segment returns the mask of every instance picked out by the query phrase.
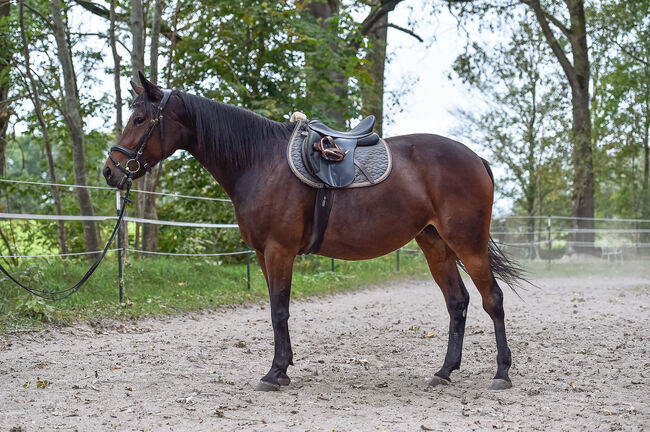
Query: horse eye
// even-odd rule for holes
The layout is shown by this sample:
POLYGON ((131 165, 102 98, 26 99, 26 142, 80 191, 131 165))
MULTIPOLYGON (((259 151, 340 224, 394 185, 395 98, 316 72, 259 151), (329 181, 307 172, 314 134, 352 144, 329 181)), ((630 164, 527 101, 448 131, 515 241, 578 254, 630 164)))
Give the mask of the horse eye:
POLYGON ((145 118, 143 117, 137 117, 135 118, 134 119, 134 123, 135 125, 139 125, 143 123, 145 120, 145 118))

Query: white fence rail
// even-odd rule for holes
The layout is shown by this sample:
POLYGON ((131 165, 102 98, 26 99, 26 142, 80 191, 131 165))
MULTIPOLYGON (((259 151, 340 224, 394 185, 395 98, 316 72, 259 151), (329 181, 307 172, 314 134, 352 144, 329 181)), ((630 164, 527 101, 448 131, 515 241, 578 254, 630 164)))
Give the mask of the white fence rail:
MULTIPOLYGON (((589 248, 601 252, 603 257, 619 254, 634 257, 649 257, 650 247, 650 219, 610 218, 575 218, 568 216, 510 216, 503 218, 493 218, 491 236, 510 252, 522 258, 555 259, 560 258, 571 249, 589 248), (591 220, 595 228, 585 229, 576 229, 574 223, 579 220, 591 220), (594 242, 577 241, 584 234, 593 234, 594 242)), ((0 219, 11 219, 57 221, 82 221, 86 220, 103 221, 114 221, 118 216, 41 215, 43 214, 0 213, 0 219)), ((194 228, 223 229, 238 229, 238 224, 208 223, 181 221, 157 220, 125 216, 124 221, 128 222, 194 228)), ((251 253, 251 251, 241 251, 210 253, 151 252, 127 247, 110 251, 124 250, 143 254, 181 256, 225 256, 251 253)), ((222 202, 232 202, 228 199, 138 190, 133 192, 175 198, 222 202)), ((97 251, 64 254, 16 255, 0 255, 0 258, 29 258, 85 255, 99 253, 97 251)), ((0 179, 0 182, 40 187, 51 187, 52 183, 5 179, 0 179)), ((65 184, 55 184, 60 187, 96 189, 117 192, 113 188, 98 186, 85 186, 65 184)), ((116 201, 119 205, 119 191, 116 201)))

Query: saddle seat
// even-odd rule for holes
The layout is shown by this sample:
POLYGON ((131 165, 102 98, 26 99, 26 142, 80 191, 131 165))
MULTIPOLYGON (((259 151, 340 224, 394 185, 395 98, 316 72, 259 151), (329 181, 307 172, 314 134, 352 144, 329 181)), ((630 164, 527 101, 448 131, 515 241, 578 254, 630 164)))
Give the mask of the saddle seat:
POLYGON ((341 131, 335 130, 317 120, 310 121, 308 125, 309 128, 318 133, 325 136, 329 136, 333 138, 340 138, 357 139, 365 137, 371 134, 375 123, 375 116, 371 115, 361 121, 359 124, 349 131, 341 131))

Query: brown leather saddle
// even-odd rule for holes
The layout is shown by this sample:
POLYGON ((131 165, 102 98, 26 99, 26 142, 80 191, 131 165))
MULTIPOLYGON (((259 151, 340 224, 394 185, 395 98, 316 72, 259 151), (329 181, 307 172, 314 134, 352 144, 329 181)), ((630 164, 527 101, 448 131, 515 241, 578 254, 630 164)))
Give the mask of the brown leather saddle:
MULTIPOLYGON (((333 188, 341 188, 350 185, 355 177, 355 165, 366 175, 365 167, 355 159, 355 151, 358 146, 372 146, 378 144, 379 136, 372 132, 375 122, 375 117, 371 115, 362 120, 358 125, 349 131, 341 131, 335 130, 316 120, 308 122, 306 126, 307 137, 302 144, 302 159, 309 172, 317 177, 326 185, 333 188)), ((372 176, 365 175, 372 182, 372 176)))

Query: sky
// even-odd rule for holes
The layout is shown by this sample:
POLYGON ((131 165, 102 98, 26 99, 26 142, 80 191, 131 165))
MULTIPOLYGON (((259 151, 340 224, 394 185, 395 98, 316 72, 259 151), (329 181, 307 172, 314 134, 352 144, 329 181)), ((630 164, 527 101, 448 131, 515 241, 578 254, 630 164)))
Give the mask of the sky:
MULTIPOLYGON (((399 89, 404 82, 415 81, 401 102, 401 112, 385 105, 385 111, 391 119, 385 127, 385 136, 415 133, 434 133, 451 137, 458 122, 450 112, 455 108, 467 106, 472 99, 468 89, 460 84, 452 82, 448 77, 451 70, 451 66, 457 55, 463 51, 464 42, 457 28, 456 20, 447 9, 443 8, 439 13, 429 17, 428 11, 423 11, 423 16, 415 29, 415 33, 422 37, 425 42, 420 42, 412 36, 389 27, 387 50, 389 61, 386 67, 386 90, 399 89)), ((403 27, 408 27, 409 17, 413 13, 408 6, 420 3, 416 1, 401 2, 389 16, 390 22, 403 27)))
MULTIPOLYGON (((456 18, 446 8, 442 8, 434 15, 430 15, 428 11, 417 8, 424 0, 411 0, 400 3, 389 15, 389 22, 402 27, 409 27, 409 18, 413 13, 410 6, 422 16, 415 28, 415 33, 422 37, 423 43, 403 32, 389 27, 388 33, 387 50, 390 60, 386 66, 385 85, 387 91, 403 87, 403 83, 413 83, 401 102, 400 111, 391 107, 385 99, 384 112, 389 119, 384 125, 384 133, 385 137, 415 133, 431 133, 446 136, 459 141, 466 145, 480 156, 490 160, 490 156, 478 142, 468 142, 466 138, 458 135, 461 124, 453 113, 457 109, 475 108, 481 105, 469 88, 458 81, 449 79, 452 64, 458 55, 464 51, 465 42, 462 31, 458 30, 456 18)), ((499 215, 506 214, 512 209, 513 199, 495 194, 494 213, 499 215)), ((504 167, 492 166, 497 181, 504 176, 504 167)), ((498 34, 488 36, 498 38, 498 34)))

